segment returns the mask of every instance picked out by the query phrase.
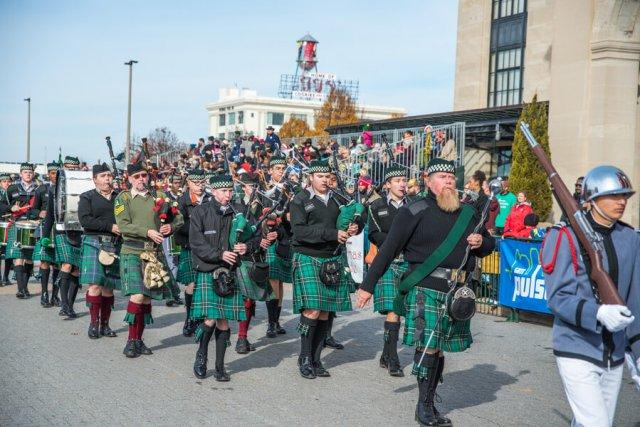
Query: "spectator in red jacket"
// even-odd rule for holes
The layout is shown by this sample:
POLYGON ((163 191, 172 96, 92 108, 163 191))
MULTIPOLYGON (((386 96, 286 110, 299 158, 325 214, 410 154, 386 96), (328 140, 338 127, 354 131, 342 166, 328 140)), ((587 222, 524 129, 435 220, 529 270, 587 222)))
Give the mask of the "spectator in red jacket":
POLYGON ((508 216, 507 216, 503 233, 503 237, 514 237, 529 238, 531 228, 527 229, 528 227, 524 224, 525 217, 533 212, 531 205, 527 200, 525 192, 519 192, 517 195, 517 203, 512 208, 508 216))

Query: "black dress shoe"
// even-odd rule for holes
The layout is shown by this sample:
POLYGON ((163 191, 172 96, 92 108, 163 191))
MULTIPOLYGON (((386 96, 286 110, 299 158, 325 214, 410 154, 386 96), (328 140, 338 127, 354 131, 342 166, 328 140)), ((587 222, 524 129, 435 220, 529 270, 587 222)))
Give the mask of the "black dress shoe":
POLYGON ((19 290, 16 294, 16 298, 21 299, 26 299, 27 297, 24 292, 20 291, 19 290))
POLYGON ((135 358, 139 356, 140 355, 137 351, 136 346, 136 340, 128 340, 126 345, 123 351, 123 354, 128 358, 135 358))
POLYGON ((25 297, 26 298, 30 298, 31 296, 31 295, 28 289, 25 289, 24 293, 25 297))
POLYGON ((392 358, 388 359, 388 371, 390 376, 395 377, 404 377, 404 373, 400 365, 400 361, 396 358, 392 358))
POLYGON ((67 318, 70 319, 75 319, 78 317, 76 313, 73 308, 73 307, 70 306, 67 310, 67 318))
POLYGON ((279 322, 276 322, 276 328, 275 326, 276 332, 277 334, 281 335, 286 334, 286 330, 280 326, 279 322))
POLYGON ((299 370, 300 374, 303 378, 310 379, 315 379, 316 375, 311 357, 307 356, 299 359, 299 370))
POLYGON ((178 306, 183 305, 183 303, 182 299, 178 296, 175 296, 172 301, 173 305, 178 306))
POLYGON ((331 376, 328 370, 325 369, 321 361, 315 361, 314 363, 313 361, 313 366, 315 374, 318 377, 329 377, 331 376))
POLYGON ((51 307, 51 305, 49 301, 48 294, 47 292, 43 293, 42 293, 40 301, 40 303, 43 308, 47 308, 51 307))
POLYGON ((255 351, 255 346, 249 342, 247 338, 238 338, 235 349, 238 354, 246 354, 251 351, 255 351))
POLYGON ((202 379, 206 378, 207 370, 207 355, 203 354, 199 351, 196 354, 196 358, 194 364, 193 370, 196 377, 202 379))
POLYGON ((419 400, 416 407, 415 415, 415 419, 421 426, 432 427, 438 426, 438 422, 433 411, 433 407, 425 402, 419 400))
POLYGON ((339 350, 344 349, 344 345, 335 340, 334 336, 330 336, 324 339, 324 347, 327 347, 339 350))
POLYGON ((135 342, 136 350, 139 354, 144 355, 152 355, 153 353, 144 343, 142 340, 136 340, 135 342))
POLYGON ((91 339, 97 339, 101 337, 99 329, 98 324, 90 324, 88 331, 88 337, 91 339))
POLYGON ((219 368, 215 368, 214 373, 214 377, 216 381, 222 382, 226 382, 230 381, 230 377, 229 375, 224 368, 225 367, 221 367, 219 368))
POLYGON ((268 325, 268 327, 266 333, 266 337, 269 338, 276 338, 277 336, 276 323, 272 322, 271 321, 268 325))
POLYGON ((110 327, 108 324, 101 324, 100 327, 100 331, 99 331, 101 336, 114 337, 118 336, 117 335, 110 327))
POLYGON ((60 301, 58 297, 54 295, 51 298, 50 302, 51 306, 59 307, 60 305, 60 301))
POLYGON ((174 303, 175 302, 171 299, 170 299, 166 301, 165 304, 168 307, 173 307, 174 303))
POLYGON ((433 405, 433 411, 438 423, 438 427, 452 427, 452 421, 448 418, 441 415, 437 409, 433 405))
POLYGON ((60 316, 68 316, 68 307, 61 305, 60 308, 60 310, 58 314, 60 316))

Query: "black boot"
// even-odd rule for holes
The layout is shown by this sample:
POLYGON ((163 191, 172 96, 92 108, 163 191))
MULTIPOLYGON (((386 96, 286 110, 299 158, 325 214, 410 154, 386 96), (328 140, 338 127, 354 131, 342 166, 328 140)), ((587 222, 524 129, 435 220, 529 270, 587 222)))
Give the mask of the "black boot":
POLYGON ((97 339, 101 337, 98 324, 96 323, 90 323, 88 331, 88 337, 91 339, 97 339))
POLYGON ((268 314, 268 327, 266 333, 266 338, 276 338, 278 333, 276 327, 277 317, 278 299, 273 299, 275 300, 270 300, 266 302, 266 306, 268 314))
POLYGON ((61 271, 59 275, 59 287, 61 299, 60 308, 59 316, 68 316, 68 299, 69 289, 70 273, 61 271))
POLYGON ((187 294, 185 291, 185 298, 186 318, 183 327, 183 336, 188 337, 193 336, 196 329, 196 324, 190 317, 191 308, 192 304, 193 294, 187 294))
POLYGON ((114 337, 118 336, 117 335, 110 327, 108 323, 101 323, 99 328, 99 332, 101 336, 114 337))
POLYGON ((436 375, 433 382, 434 384, 433 389, 434 397, 434 401, 433 410, 438 422, 438 426, 444 427, 448 427, 452 426, 452 422, 449 418, 442 416, 435 406, 435 401, 436 391, 438 386, 442 381, 442 375, 444 368, 444 356, 440 356, 437 367, 436 375))
POLYGON ((79 278, 76 276, 70 275, 69 280, 68 300, 68 304, 67 315, 69 319, 76 319, 77 315, 74 310, 74 305, 76 297, 78 292, 79 286, 79 278))
POLYGON ((136 340, 131 339, 127 341, 126 345, 123 351, 123 354, 128 358, 135 358, 141 355, 137 352, 136 347, 136 340))
POLYGON ((390 376, 395 377, 403 377, 404 373, 401 367, 397 351, 397 345, 399 337, 400 322, 385 322, 385 343, 387 350, 387 368, 390 376))
POLYGON ((199 347, 197 351, 193 369, 194 375, 198 378, 205 379, 207 372, 208 346, 211 338, 214 332, 215 326, 208 327, 205 323, 201 327, 203 332, 199 343, 199 347))
POLYGON ((419 394, 419 398, 416 406, 415 419, 421 426, 438 426, 438 421, 435 415, 433 408, 435 393, 434 381, 436 376, 438 360, 438 354, 427 354, 422 358, 422 352, 417 350, 414 356, 414 371, 417 367, 418 372, 417 377, 419 394), (421 358, 423 363, 418 365, 421 358))
POLYGON ((228 329, 222 331, 216 328, 215 330, 216 350, 216 357, 215 364, 214 377, 217 381, 221 382, 225 382, 230 381, 230 377, 226 371, 224 365, 224 359, 227 346, 228 342, 230 338, 230 330, 228 329))
POLYGON ((244 337, 241 338, 239 337, 236 344, 235 351, 239 354, 246 354, 250 352, 255 350, 255 346, 249 342, 248 338, 244 337))
POLYGON ((22 265, 17 265, 14 267, 14 271, 16 276, 17 288, 16 297, 19 299, 25 299, 26 297, 24 290, 24 276, 25 278, 24 271, 24 266, 22 265))
POLYGON ((316 332, 318 322, 317 319, 310 319, 301 314, 300 317, 300 321, 298 327, 298 332, 300 332, 301 338, 301 349, 298 361, 300 375, 304 378, 311 379, 315 379, 316 377, 315 370, 313 364, 313 342, 316 332))
POLYGON ((329 377, 331 376, 328 370, 325 369, 321 361, 321 354, 323 347, 324 340, 327 332, 328 320, 318 320, 315 333, 313 338, 312 347, 312 361, 314 372, 317 377, 329 377))
POLYGON ((50 273, 50 268, 46 269, 40 269, 41 293, 41 297, 40 302, 41 306, 46 308, 51 307, 49 300, 48 288, 48 284, 50 273))
POLYGON ((327 331, 326 337, 324 342, 324 346, 338 350, 344 349, 344 345, 337 341, 332 335, 332 331, 333 321, 335 317, 335 312, 330 312, 328 320, 327 331))

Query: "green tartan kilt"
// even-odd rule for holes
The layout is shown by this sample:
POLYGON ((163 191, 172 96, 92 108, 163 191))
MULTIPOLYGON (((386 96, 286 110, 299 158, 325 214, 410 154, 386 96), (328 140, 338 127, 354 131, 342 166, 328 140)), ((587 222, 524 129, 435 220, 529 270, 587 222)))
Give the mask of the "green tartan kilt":
POLYGON ((55 262, 60 265, 64 263, 70 264, 76 267, 80 267, 81 254, 80 253, 82 248, 73 246, 69 241, 65 234, 55 234, 55 262))
POLYGON ((344 260, 343 255, 327 258, 320 258, 308 256, 300 253, 294 253, 292 263, 293 269, 292 273, 293 277, 293 298, 294 312, 300 312, 305 309, 309 309, 333 312, 344 311, 348 311, 352 309, 350 297, 350 287, 349 280, 345 271, 343 270, 341 282, 337 285, 333 286, 328 286, 321 282, 320 277, 321 262, 337 260, 343 262, 344 260))
POLYGON ((250 269, 254 262, 243 260, 240 265, 236 270, 236 278, 239 290, 243 296, 255 301, 266 301, 272 299, 272 289, 268 281, 262 286, 250 279, 249 274, 250 269))
MULTIPOLYGON (((105 287, 109 289, 121 289, 119 261, 118 257, 111 266, 103 266, 98 260, 98 256, 101 246, 99 239, 96 236, 84 235, 81 250, 80 284, 93 284, 105 287)), ((102 248, 107 251, 119 254, 120 248, 109 242, 102 242, 102 248)))
POLYGON ((406 315, 403 342, 407 346, 425 347, 431 333, 435 329, 434 335, 428 347, 432 349, 439 349, 449 352, 460 352, 468 349, 473 341, 470 330, 470 320, 464 321, 453 321, 449 316, 445 306, 446 293, 431 289, 414 286, 405 298, 406 315), (425 327, 422 336, 416 336, 415 321, 417 316, 416 299, 418 293, 423 294, 425 303, 424 312, 425 327), (444 313, 438 322, 438 315, 443 309, 444 313))
POLYGON ((276 254, 276 243, 268 247, 266 254, 266 261, 269 265, 269 278, 272 279, 279 280, 285 283, 292 283, 292 261, 284 259, 276 254))
POLYGON ((16 227, 14 222, 9 228, 5 255, 5 259, 32 259, 33 249, 23 249, 19 246, 15 246, 17 231, 16 227))
POLYGON ((32 260, 35 261, 47 262, 52 264, 55 263, 55 247, 43 247, 41 244, 41 239, 39 239, 36 244, 33 250, 32 260))
POLYGON ((393 303, 398 291, 398 286, 402 279, 403 274, 408 270, 408 263, 394 261, 377 283, 374 292, 374 311, 383 314, 393 311, 393 303))
MULTIPOLYGON (((170 297, 170 292, 169 288, 166 284, 159 289, 150 289, 145 286, 143 280, 141 262, 139 254, 120 254, 120 267, 121 289, 124 296, 139 294, 149 297, 156 300, 161 300, 170 297)), ((164 262, 164 258, 160 252, 156 254, 160 262, 164 262)))
POLYGON ((178 267, 177 276, 176 280, 182 284, 187 285, 191 283, 195 283, 197 276, 197 271, 194 270, 193 267, 191 255, 191 250, 182 248, 179 257, 179 262, 178 267))
POLYGON ((244 298, 237 285, 233 294, 226 297, 220 297, 214 292, 213 285, 213 278, 211 272, 197 272, 196 283, 193 296, 191 311, 191 319, 216 319, 239 320, 246 320, 246 315, 244 305, 244 298))

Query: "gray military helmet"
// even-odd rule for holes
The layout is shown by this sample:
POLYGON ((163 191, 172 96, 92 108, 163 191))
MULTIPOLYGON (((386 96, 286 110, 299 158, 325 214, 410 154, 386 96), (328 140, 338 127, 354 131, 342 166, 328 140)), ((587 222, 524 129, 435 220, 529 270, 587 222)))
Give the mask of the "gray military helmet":
POLYGON ((601 196, 623 194, 632 195, 636 192, 632 188, 630 180, 626 174, 620 169, 616 167, 607 165, 603 165, 594 168, 585 175, 582 188, 582 202, 588 202, 596 198, 601 196))

